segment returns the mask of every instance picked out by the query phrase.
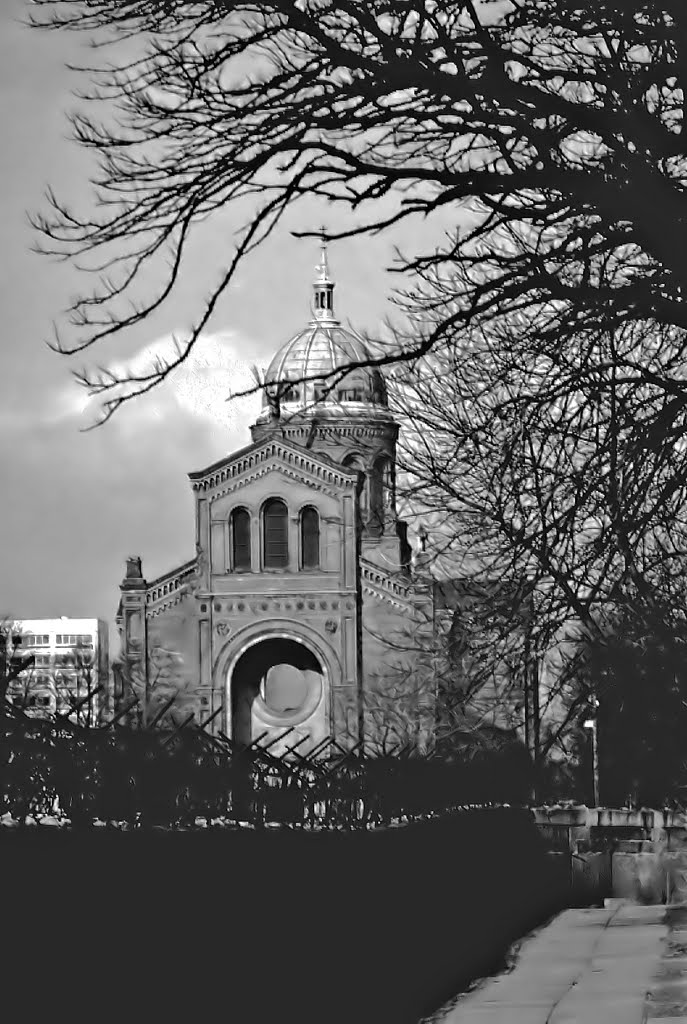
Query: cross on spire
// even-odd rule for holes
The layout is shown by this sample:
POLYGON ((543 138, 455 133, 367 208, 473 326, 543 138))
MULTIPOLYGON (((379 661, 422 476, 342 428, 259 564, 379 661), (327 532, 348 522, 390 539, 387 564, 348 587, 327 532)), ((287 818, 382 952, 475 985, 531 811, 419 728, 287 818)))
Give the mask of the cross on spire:
POLYGON ((324 283, 330 282, 328 259, 328 253, 327 230, 325 225, 320 226, 320 237, 321 255, 320 262, 316 269, 318 272, 318 281, 324 283))

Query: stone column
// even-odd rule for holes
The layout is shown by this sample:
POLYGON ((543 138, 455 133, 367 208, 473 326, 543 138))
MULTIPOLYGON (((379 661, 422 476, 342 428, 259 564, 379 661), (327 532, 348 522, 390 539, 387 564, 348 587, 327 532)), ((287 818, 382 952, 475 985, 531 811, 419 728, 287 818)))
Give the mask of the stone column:
POLYGON ((259 573, 261 569, 261 543, 260 520, 258 511, 251 511, 250 515, 251 525, 251 571, 254 573, 259 573))
POLYGON ((297 573, 299 569, 300 548, 299 525, 299 515, 295 515, 289 514, 288 521, 288 541, 289 547, 288 570, 293 573, 297 573))

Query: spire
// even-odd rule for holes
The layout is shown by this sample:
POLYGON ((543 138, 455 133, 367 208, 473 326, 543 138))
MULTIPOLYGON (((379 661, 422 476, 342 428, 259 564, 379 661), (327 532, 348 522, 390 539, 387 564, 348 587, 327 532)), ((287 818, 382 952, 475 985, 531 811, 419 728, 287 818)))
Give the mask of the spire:
POLYGON ((326 229, 323 225, 321 231, 321 253, 320 262, 316 268, 317 276, 313 284, 313 309, 315 320, 320 321, 325 320, 334 321, 333 294, 335 285, 331 278, 328 263, 326 229))

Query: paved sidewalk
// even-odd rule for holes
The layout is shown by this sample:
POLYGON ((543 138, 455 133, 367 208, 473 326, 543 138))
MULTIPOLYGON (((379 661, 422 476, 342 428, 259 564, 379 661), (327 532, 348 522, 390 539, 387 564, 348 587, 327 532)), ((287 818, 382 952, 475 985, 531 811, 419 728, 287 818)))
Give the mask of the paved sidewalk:
POLYGON ((513 969, 485 981, 433 1018, 440 1024, 659 1024, 687 1024, 687 906, 637 906, 615 899, 602 909, 573 909, 562 912, 551 923, 526 939, 517 953, 513 969))

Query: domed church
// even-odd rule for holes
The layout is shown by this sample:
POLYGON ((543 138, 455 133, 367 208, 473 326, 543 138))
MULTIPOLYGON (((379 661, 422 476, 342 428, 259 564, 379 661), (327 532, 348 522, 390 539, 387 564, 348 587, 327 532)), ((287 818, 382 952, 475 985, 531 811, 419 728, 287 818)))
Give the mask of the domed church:
MULTIPOLYGON (((176 696, 174 716, 208 723, 208 731, 221 730, 239 744, 274 741, 275 754, 296 743, 303 754, 332 737, 343 746, 374 744, 380 724, 369 699, 408 674, 411 624, 424 618, 430 593, 414 586, 406 524, 396 516, 395 455, 398 426, 389 408, 384 377, 380 369, 363 365, 371 357, 364 341, 335 318, 333 282, 324 243, 312 295, 311 321, 278 351, 266 372, 262 410, 251 430, 252 444, 189 476, 195 499, 195 558, 151 582, 144 580, 140 558, 128 558, 117 619, 121 640, 121 662, 151 695, 159 683, 176 696)), ((125 699, 121 672, 118 699, 125 699)))

